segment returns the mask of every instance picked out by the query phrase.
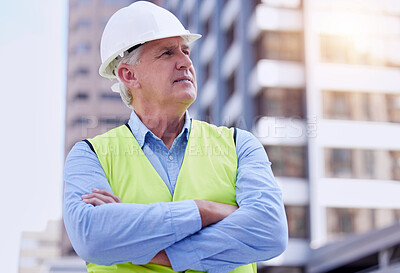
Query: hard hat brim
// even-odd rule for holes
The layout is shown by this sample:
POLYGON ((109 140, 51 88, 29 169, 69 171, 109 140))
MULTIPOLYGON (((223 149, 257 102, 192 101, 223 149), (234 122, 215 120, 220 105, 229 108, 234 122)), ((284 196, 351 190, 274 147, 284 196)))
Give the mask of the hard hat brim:
POLYGON ((152 41, 167 38, 177 37, 181 37, 186 40, 187 43, 190 44, 202 37, 202 35, 198 34, 185 33, 180 35, 178 34, 170 35, 166 35, 143 41, 130 45, 125 48, 124 48, 119 52, 117 52, 109 57, 106 61, 102 63, 99 69, 99 73, 102 77, 110 79, 109 80, 118 78, 112 73, 107 73, 108 67, 113 60, 122 53, 135 46, 146 43, 152 41))

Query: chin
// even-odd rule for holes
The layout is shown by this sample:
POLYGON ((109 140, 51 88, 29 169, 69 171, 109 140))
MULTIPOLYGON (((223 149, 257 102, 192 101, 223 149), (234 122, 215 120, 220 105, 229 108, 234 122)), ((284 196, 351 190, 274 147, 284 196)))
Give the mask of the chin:
POLYGON ((185 105, 186 105, 186 109, 187 108, 196 100, 196 95, 192 96, 190 95, 186 95, 188 96, 181 97, 179 100, 180 104, 185 105))
POLYGON ((186 89, 184 92, 184 94, 182 94, 181 98, 186 100, 190 100, 194 101, 196 99, 197 95, 197 93, 195 89, 193 88, 189 88, 191 89, 186 89))
POLYGON ((197 93, 194 93, 190 94, 189 96, 189 93, 187 99, 190 104, 191 104, 195 101, 197 97, 197 93))

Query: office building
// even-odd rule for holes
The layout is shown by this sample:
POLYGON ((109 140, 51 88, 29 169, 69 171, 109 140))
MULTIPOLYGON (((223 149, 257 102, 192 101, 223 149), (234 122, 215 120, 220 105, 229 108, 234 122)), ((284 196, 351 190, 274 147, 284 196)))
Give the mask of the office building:
POLYGON ((106 0, 69 0, 68 49, 67 89, 66 98, 66 121, 65 150, 67 154, 74 144, 78 141, 104 132, 116 126, 124 123, 129 119, 130 111, 123 103, 120 98, 119 94, 111 91, 112 82, 99 76, 98 70, 101 63, 99 48, 101 36, 105 26, 110 16, 118 9, 131 3, 133 1, 121 0, 114 1, 106 0))
MULTIPOLYGON (((188 109, 193 117, 221 125, 234 126, 252 131, 264 146, 269 156, 276 179, 282 187, 289 225, 290 240, 287 251, 281 256, 259 265, 262 272, 303 272, 312 250, 350 235, 387 227, 400 220, 400 143, 398 139, 400 135, 400 2, 395 0, 217 0, 161 0, 156 2, 170 10, 193 32, 202 34, 203 38, 194 43, 191 56, 196 69, 198 82, 198 100, 188 109)), ((134 1, 84 0, 70 0, 69 51, 66 128, 66 153, 79 140, 100 133, 125 122, 129 116, 129 110, 110 89, 111 83, 99 77, 97 72, 101 61, 98 51, 101 33, 108 18, 115 10, 134 1)))

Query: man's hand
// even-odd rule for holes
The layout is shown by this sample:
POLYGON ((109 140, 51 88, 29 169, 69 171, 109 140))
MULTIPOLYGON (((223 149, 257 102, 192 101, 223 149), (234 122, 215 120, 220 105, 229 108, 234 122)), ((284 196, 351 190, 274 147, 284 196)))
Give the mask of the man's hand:
MULTIPOLYGON (((204 200, 194 200, 199 210, 203 227, 216 223, 233 213, 238 207, 238 206, 204 200)), ((97 206, 109 203, 122 203, 119 197, 105 190, 93 188, 93 192, 82 196, 82 201, 88 204, 93 204, 91 205, 97 206)))
POLYGON ((82 195, 82 201, 88 204, 93 204, 91 205, 97 206, 109 203, 122 203, 119 197, 105 190, 93 188, 93 193, 85 194, 87 195, 82 195))
MULTIPOLYGON (((199 210, 201 219, 201 226, 204 227, 214 224, 220 221, 226 217, 230 215, 240 207, 211 201, 204 200, 194 200, 199 210)), ((82 195, 82 201, 88 204, 92 204, 94 206, 98 206, 110 203, 122 203, 118 196, 107 191, 94 188, 92 193, 82 195)))
MULTIPOLYGON (((233 213, 238 207, 238 206, 204 200, 194 200, 199 210, 203 227, 216 223, 233 213)), ((93 204, 91 205, 97 206, 109 203, 122 203, 119 197, 105 190, 93 188, 93 192, 82 196, 82 201, 88 204, 93 204)))
POLYGON ((202 200, 195 200, 195 202, 198 207, 200 214, 202 223, 202 227, 217 223, 234 212, 239 207, 235 205, 229 205, 227 204, 210 201, 202 200))
MULTIPOLYGON (((194 200, 197 206, 200 213, 202 224, 202 228, 207 226, 218 222, 233 213, 238 207, 238 206, 204 200, 194 200)), ((92 193, 82 195, 82 201, 88 204, 91 204, 95 206, 98 206, 109 203, 122 203, 119 197, 105 190, 94 188, 92 193)), ((149 263, 167 266, 171 266, 169 259, 164 250, 161 250, 157 255, 153 257, 149 263)))

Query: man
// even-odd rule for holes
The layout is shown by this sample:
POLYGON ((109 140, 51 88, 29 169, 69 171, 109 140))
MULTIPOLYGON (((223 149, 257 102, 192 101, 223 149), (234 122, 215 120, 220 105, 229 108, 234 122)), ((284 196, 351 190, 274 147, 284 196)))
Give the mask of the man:
POLYGON ((68 155, 65 167, 65 190, 64 213, 65 225, 73 246, 79 256, 88 262, 88 272, 173 272, 177 271, 238 272, 256 272, 255 262, 270 259, 282 253, 287 245, 287 226, 280 190, 274 179, 267 156, 262 146, 253 135, 245 131, 213 126, 190 118, 187 109, 196 98, 197 91, 196 76, 190 57, 189 44, 201 36, 189 33, 171 13, 151 3, 140 1, 120 10, 111 17, 104 31, 101 44, 102 62, 99 73, 106 78, 117 78, 118 82, 112 89, 119 91, 124 102, 133 109, 129 122, 97 137, 77 143, 68 155))

